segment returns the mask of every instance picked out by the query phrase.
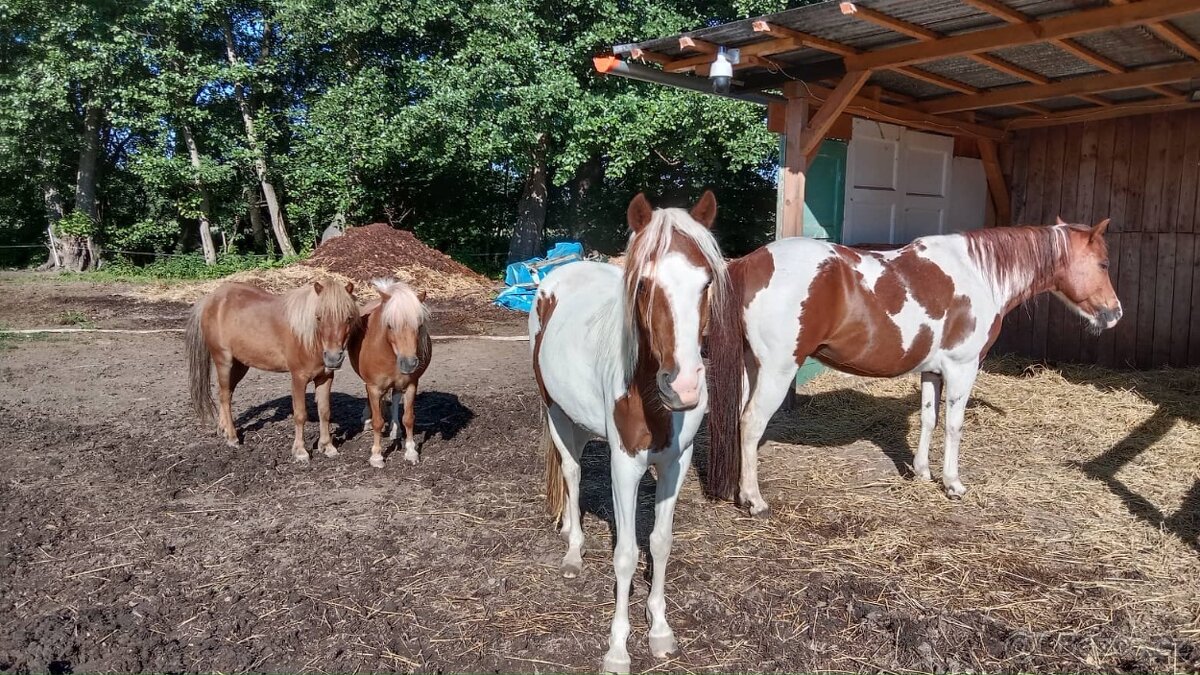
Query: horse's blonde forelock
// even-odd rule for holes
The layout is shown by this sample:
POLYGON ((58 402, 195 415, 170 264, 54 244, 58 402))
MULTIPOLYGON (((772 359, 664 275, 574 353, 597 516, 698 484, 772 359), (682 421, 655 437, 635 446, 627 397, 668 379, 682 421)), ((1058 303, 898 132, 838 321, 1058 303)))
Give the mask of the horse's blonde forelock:
POLYGON ((419 329, 428 318, 428 308, 422 303, 414 289, 402 281, 392 278, 381 278, 372 280, 372 284, 379 292, 389 294, 389 298, 380 308, 381 315, 386 325, 390 328, 406 328, 419 329))
POLYGON ((294 335, 306 349, 312 349, 315 345, 318 317, 325 321, 343 322, 350 321, 357 321, 359 317, 358 305, 352 296, 341 283, 331 280, 321 280, 322 292, 318 294, 311 283, 298 287, 287 292, 283 298, 285 319, 294 335))

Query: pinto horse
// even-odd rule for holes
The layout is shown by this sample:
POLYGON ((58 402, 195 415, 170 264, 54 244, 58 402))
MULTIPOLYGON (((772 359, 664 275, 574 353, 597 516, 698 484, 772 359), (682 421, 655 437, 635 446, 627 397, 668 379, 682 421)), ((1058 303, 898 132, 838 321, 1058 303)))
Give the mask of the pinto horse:
POLYGON ((373 431, 373 444, 369 463, 376 468, 383 468, 382 437, 384 422, 381 408, 383 397, 390 394, 391 410, 390 440, 398 437, 400 396, 404 397, 405 459, 415 465, 419 460, 414 435, 415 410, 414 405, 419 379, 428 366, 432 353, 430 336, 424 324, 429 314, 424 304, 425 292, 418 293, 406 284, 394 279, 377 279, 372 282, 380 296, 380 301, 364 308, 362 325, 352 333, 349 343, 349 354, 352 367, 365 383, 368 404, 364 416, 364 425, 373 431))
POLYGON ((317 447, 328 457, 338 456, 330 432, 330 398, 334 371, 343 364, 349 335, 359 319, 358 307, 352 295, 353 285, 312 283, 278 296, 246 283, 227 283, 195 304, 184 332, 188 357, 191 401, 198 417, 206 423, 213 417, 211 378, 214 365, 220 390, 219 426, 229 445, 236 446, 239 442, 231 411, 232 392, 251 367, 266 371, 291 373, 295 436, 291 454, 297 462, 309 461, 302 435, 306 417, 305 395, 308 384, 314 381, 321 434, 317 447))
POLYGON ((921 373, 921 434, 912 469, 917 480, 931 480, 928 455, 944 386, 947 406, 942 482, 946 494, 954 499, 966 493, 958 472, 958 456, 966 405, 981 363, 999 333, 1003 317, 1022 302, 1043 292, 1052 292, 1088 321, 1095 332, 1114 326, 1123 312, 1108 275, 1107 218, 1092 228, 1060 221, 1054 226, 1001 227, 918 239, 897 251, 867 251, 800 238, 778 240, 729 264, 733 294, 731 322, 715 322, 710 341, 710 465, 710 490, 726 500, 733 497, 740 467, 739 501, 757 516, 769 510, 757 483, 757 447, 770 417, 782 402, 800 364, 809 356, 836 370, 869 377, 895 377, 910 373, 921 373))
POLYGON ((676 650, 676 641, 666 618, 665 571, 672 544, 672 523, 676 499, 691 460, 693 439, 705 413, 707 395, 700 337, 708 322, 709 304, 721 316, 728 283, 725 263, 710 229, 716 214, 716 200, 710 191, 691 210, 653 209, 642 194, 633 199, 627 211, 631 233, 624 270, 609 264, 583 261, 556 270, 540 285, 529 321, 533 368, 544 406, 543 444, 547 461, 547 507, 561 522, 561 533, 569 545, 561 567, 566 578, 581 572, 583 535, 580 519, 580 461, 586 441, 597 436, 608 440, 616 535, 613 562, 616 579, 616 606, 603 670, 628 673, 629 595, 638 555, 634 536, 639 482, 651 464, 657 469, 655 524, 649 540, 654 572, 646 609, 650 625, 649 640, 652 653, 659 658, 676 650))

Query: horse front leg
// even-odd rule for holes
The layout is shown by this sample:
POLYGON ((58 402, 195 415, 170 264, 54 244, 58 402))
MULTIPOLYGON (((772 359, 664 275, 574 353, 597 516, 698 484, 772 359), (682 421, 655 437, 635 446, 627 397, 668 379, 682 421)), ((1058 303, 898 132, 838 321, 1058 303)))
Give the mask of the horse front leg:
POLYGON ((921 429, 919 445, 912 464, 915 480, 931 481, 929 462, 929 451, 933 433, 938 421, 942 389, 942 379, 940 375, 930 372, 926 372, 921 374, 921 429))
POLYGON ((333 373, 320 375, 315 380, 315 396, 318 408, 319 428, 320 435, 317 447, 329 458, 337 457, 339 453, 334 444, 331 433, 331 399, 333 380, 333 373))
POLYGON ((944 373, 947 404, 945 446, 942 474, 944 490, 949 498, 959 498, 967 491, 959 478, 959 453, 966 408, 978 371, 977 367, 965 367, 944 373))
POLYGON ((385 466, 382 444, 382 433, 384 422, 381 408, 383 392, 380 387, 368 384, 366 387, 368 404, 370 418, 369 422, 373 435, 373 442, 369 462, 372 467, 381 468, 385 466))
MULTIPOLYGON (((415 411, 414 407, 417 385, 414 381, 409 383, 404 392, 404 406, 403 421, 405 432, 405 460, 412 464, 416 464, 420 461, 416 447, 414 431, 415 419, 415 411)), ((393 392, 392 416, 393 431, 397 425, 396 414, 396 401, 399 393, 393 392)))
POLYGON ((629 673, 631 661, 627 649, 627 641, 630 630, 629 613, 629 600, 631 583, 636 569, 638 553, 635 537, 638 484, 647 467, 647 453, 641 452, 631 457, 618 442, 611 442, 610 447, 610 465, 616 532, 616 539, 613 555, 613 563, 616 582, 616 596, 615 609, 610 631, 609 649, 604 657, 602 671, 614 673, 629 673))
POLYGON ((691 444, 673 458, 665 457, 657 465, 659 471, 656 490, 655 523, 650 536, 650 550, 652 557, 652 576, 651 587, 646 606, 647 618, 650 624, 649 641, 651 652, 656 658, 664 658, 677 651, 677 642, 666 618, 665 584, 666 569, 673 542, 673 517, 679 491, 691 461, 692 449, 691 444))
POLYGON ((306 409, 305 396, 308 383, 308 379, 298 374, 293 373, 292 380, 293 414, 295 429, 295 434, 292 449, 292 455, 295 462, 309 462, 309 456, 304 443, 304 427, 306 420, 306 409))

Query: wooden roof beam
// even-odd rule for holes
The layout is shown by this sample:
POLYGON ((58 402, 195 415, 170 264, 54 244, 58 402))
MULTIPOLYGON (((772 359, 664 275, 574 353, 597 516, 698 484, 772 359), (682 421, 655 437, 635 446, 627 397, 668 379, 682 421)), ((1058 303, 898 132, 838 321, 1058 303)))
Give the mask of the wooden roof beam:
POLYGON ((1004 125, 1006 129, 1015 130, 1116 118, 1136 115, 1180 110, 1195 109, 1198 104, 1190 101, 1165 101, 1161 99, 1118 105, 1102 109, 1069 110, 1050 114, 1020 117, 1007 120, 1004 125))
POLYGON ((694 38, 686 36, 681 36, 678 41, 680 50, 687 50, 698 51, 707 54, 714 54, 719 50, 717 45, 699 38, 694 38))
MULTIPOLYGON (((1147 25, 1148 29, 1155 33, 1160 39, 1174 46, 1190 58, 1200 60, 1200 46, 1181 30, 1168 22, 1152 22, 1147 25)), ((1128 5, 1130 0, 1110 0, 1113 5, 1128 5)))
MULTIPOLYGON (((1111 73, 1120 73, 1129 72, 1129 69, 1071 39, 1062 38, 1049 41, 1055 46, 1083 61, 1111 73)), ((962 0, 968 5, 1002 19, 1009 23, 1020 24, 1028 22, 1032 19, 1023 13, 1004 4, 998 0, 962 0)), ((1186 96, 1167 86, 1154 86, 1148 88, 1167 97, 1183 101, 1186 96)), ((1091 97, 1093 103, 1100 102, 1105 106, 1113 103, 1100 97, 1091 97)))
MULTIPOLYGON (((867 7, 859 7, 852 2, 840 2, 840 9, 843 14, 873 23, 884 28, 912 37, 923 42, 933 42, 945 39, 944 35, 919 25, 892 17, 867 7)), ((1038 84, 1049 84, 1052 79, 988 54, 973 54, 968 57, 984 65, 1014 77, 1038 84)), ((895 69, 896 71, 964 94, 979 94, 980 89, 960 82, 908 66, 895 69)), ((1085 100, 1096 105, 1110 105, 1109 101, 1095 96, 1080 96, 1085 100)), ((1034 107, 1034 112, 1049 112, 1044 109, 1034 107)))
POLYGON ((1191 62, 1162 67, 1150 68, 1118 74, 1100 74, 1077 77, 1059 81, 1046 85, 1017 86, 986 91, 976 95, 956 95, 917 104, 924 112, 941 113, 1007 105, 1094 92, 1140 88, 1151 85, 1190 80, 1195 77, 1200 77, 1200 63, 1191 62))
POLYGON ((847 69, 856 70, 908 65, 989 51, 1000 48, 1030 44, 1106 30, 1150 23, 1200 10, 1194 0, 1143 0, 1134 4, 1111 6, 1075 12, 1040 20, 988 29, 947 37, 938 41, 904 45, 844 57, 847 69))
MULTIPOLYGON (((1004 140, 1006 133, 1002 130, 992 126, 964 121, 926 113, 915 109, 910 105, 895 105, 881 102, 860 94, 853 97, 844 108, 846 113, 870 119, 948 134, 988 138, 999 141, 1004 140)), ((834 91, 829 88, 813 84, 804 85, 812 95, 822 100, 828 100, 834 91)))
POLYGON ((849 71, 825 100, 816 115, 812 117, 802 135, 800 142, 800 152, 807 157, 817 148, 833 124, 844 111, 847 105, 857 96, 870 75, 869 71, 849 71))

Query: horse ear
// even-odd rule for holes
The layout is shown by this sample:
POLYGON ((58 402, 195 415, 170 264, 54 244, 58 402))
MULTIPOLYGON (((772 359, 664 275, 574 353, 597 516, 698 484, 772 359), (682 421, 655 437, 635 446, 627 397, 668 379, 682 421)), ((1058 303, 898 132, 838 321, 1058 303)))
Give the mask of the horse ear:
POLYGON ((377 292, 380 298, 381 305, 385 303, 391 298, 391 294, 385 290, 377 288, 377 292))
POLYGON ((714 193, 710 190, 706 190, 700 200, 692 209, 690 213, 693 218, 707 228, 711 228, 715 219, 717 211, 717 202, 714 193))
POLYGON ((347 282, 346 286, 345 286, 347 294, 353 295, 354 290, 355 286, 354 286, 353 282, 347 282))
POLYGON ((1069 224, 1065 222, 1061 217, 1062 216, 1057 216, 1056 219, 1056 224, 1059 225, 1066 225, 1069 224))
POLYGON ((643 193, 639 193, 631 202, 628 207, 627 216, 628 224, 631 230, 635 232, 639 232, 651 221, 653 209, 643 193))
POLYGON ((319 295, 323 291, 324 287, 320 282, 313 282, 313 286, 315 293, 319 295))
POLYGON ((427 292, 424 290, 420 290, 417 294, 418 301, 423 304, 426 300, 427 296, 427 292))
POLYGON ((1110 223, 1110 218, 1105 218, 1093 227, 1089 236, 1089 242, 1095 241, 1098 238, 1102 238, 1104 235, 1110 223))

